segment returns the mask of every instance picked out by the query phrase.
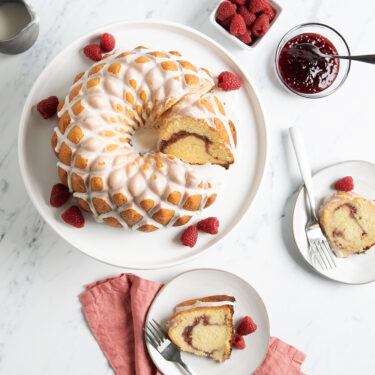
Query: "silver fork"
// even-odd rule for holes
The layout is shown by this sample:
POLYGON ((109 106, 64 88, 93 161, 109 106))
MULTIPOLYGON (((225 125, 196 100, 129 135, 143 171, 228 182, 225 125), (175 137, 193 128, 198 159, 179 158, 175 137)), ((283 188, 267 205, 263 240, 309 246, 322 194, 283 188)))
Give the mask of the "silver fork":
POLYGON ((305 230, 309 245, 309 253, 312 263, 315 259, 322 269, 331 269, 336 267, 336 264, 332 250, 320 227, 316 213, 315 199, 314 199, 312 179, 311 170, 305 149, 302 137, 297 127, 291 127, 289 130, 298 163, 299 169, 304 182, 309 204, 309 218, 305 226, 305 230))
POLYGON ((174 362, 181 366, 189 375, 196 375, 196 373, 186 364, 182 361, 180 351, 168 338, 168 335, 158 322, 153 319, 153 322, 149 321, 145 326, 143 330, 145 334, 146 339, 162 356, 165 360, 174 362))

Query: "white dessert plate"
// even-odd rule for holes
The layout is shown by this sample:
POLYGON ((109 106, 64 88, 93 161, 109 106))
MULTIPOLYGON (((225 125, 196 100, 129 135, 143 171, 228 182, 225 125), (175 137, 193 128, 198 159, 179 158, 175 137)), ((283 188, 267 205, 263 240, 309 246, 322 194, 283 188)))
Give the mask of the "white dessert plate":
MULTIPOLYGON (((200 357, 190 353, 182 352, 182 358, 197 374, 212 375, 225 375, 229 374, 244 375, 252 374, 262 363, 268 350, 270 334, 270 325, 266 308, 259 294, 246 281, 231 273, 215 269, 197 269, 182 273, 171 280, 160 290, 149 309, 146 322, 153 319, 164 324, 173 313, 176 305, 185 300, 221 294, 234 296, 236 300, 234 318, 235 325, 246 315, 251 316, 257 325, 257 331, 245 337, 246 347, 243 351, 233 348, 231 358, 222 364, 210 359, 200 357)), ((150 356, 157 367, 163 374, 174 375, 182 375, 182 371, 176 364, 166 361, 150 344, 146 343, 150 356)))
MULTIPOLYGON (((318 265, 311 261, 308 252, 308 245, 305 233, 305 226, 307 219, 307 212, 305 204, 305 189, 302 188, 297 197, 294 209, 293 220, 293 232, 295 241, 302 256, 309 265, 318 273, 328 278, 339 282, 351 284, 362 284, 371 282, 375 280, 375 247, 364 253, 346 258, 341 258, 335 257, 337 267, 329 270, 322 270, 318 265)), ((370 200, 375 199, 375 164, 364 161, 345 161, 325 168, 314 174, 313 181, 317 206, 319 207, 324 198, 335 193, 333 186, 334 182, 345 176, 352 176, 354 180, 354 192, 359 194, 370 200)))
POLYGON ((203 34, 185 26, 161 21, 150 20, 118 23, 109 25, 96 30, 78 39, 63 50, 44 70, 36 81, 26 101, 21 118, 19 136, 19 161, 22 175, 29 196, 43 218, 58 234, 71 244, 93 258, 113 265, 130 268, 145 269, 161 268, 181 263, 197 256, 223 239, 243 217, 253 201, 261 183, 266 163, 267 149, 267 136, 265 119, 256 90, 243 69, 239 66, 231 55, 215 42, 203 34), (73 201, 59 209, 52 208, 49 204, 49 198, 52 185, 58 182, 56 159, 50 145, 50 139, 57 122, 55 118, 43 120, 35 107, 40 100, 51 95, 56 95, 61 99, 66 95, 76 74, 87 69, 92 65, 89 59, 81 53, 84 46, 97 40, 104 31, 115 34, 118 49, 129 50, 141 45, 163 50, 178 50, 191 61, 210 70, 215 76, 224 70, 232 71, 241 78, 244 86, 238 91, 236 109, 238 120, 236 124, 238 135, 237 158, 236 163, 227 171, 218 167, 201 167, 202 172, 214 178, 225 174, 225 183, 214 205, 204 211, 203 217, 216 216, 220 219, 220 234, 215 236, 205 235, 200 236, 199 243, 192 249, 181 245, 178 240, 183 228, 171 228, 148 233, 124 230, 97 223, 90 215, 85 213, 85 228, 77 229, 63 222, 60 215, 73 201))

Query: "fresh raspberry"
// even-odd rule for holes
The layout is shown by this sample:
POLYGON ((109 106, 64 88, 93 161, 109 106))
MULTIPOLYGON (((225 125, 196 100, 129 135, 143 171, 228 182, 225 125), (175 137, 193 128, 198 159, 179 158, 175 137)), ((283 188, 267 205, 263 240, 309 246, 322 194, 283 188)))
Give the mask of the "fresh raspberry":
POLYGON ((228 32, 230 29, 230 27, 232 20, 234 16, 235 15, 233 15, 228 18, 222 21, 220 21, 220 23, 228 32))
POLYGON ((77 228, 81 228, 84 226, 85 222, 84 218, 79 207, 74 205, 70 207, 61 215, 63 220, 67 223, 77 228))
POLYGON ((58 183, 58 184, 53 185, 51 192, 50 199, 50 203, 52 207, 59 207, 66 203, 69 198, 70 192, 69 194, 69 189, 64 185, 62 183, 58 183))
POLYGON ((37 109, 45 120, 56 114, 59 101, 57 97, 55 96, 51 96, 41 101, 37 104, 37 109))
POLYGON ((225 91, 236 90, 240 88, 242 84, 241 80, 236 76, 232 73, 227 71, 223 71, 218 77, 218 87, 225 91))
POLYGON ((250 334, 256 331, 257 327, 257 326, 254 322, 251 317, 247 316, 245 316, 240 323, 237 328, 237 334, 242 336, 250 334))
POLYGON ((236 37, 242 41, 242 42, 246 44, 250 44, 252 41, 252 36, 250 28, 248 28, 245 34, 240 36, 238 36, 236 37))
POLYGON ((185 246, 188 246, 192 248, 196 244, 198 236, 198 231, 196 226, 192 225, 185 229, 180 238, 181 243, 185 246))
POLYGON ((269 19, 267 15, 265 14, 261 14, 261 15, 257 17, 257 18, 254 22, 251 28, 252 34, 257 37, 261 37, 261 36, 265 35, 268 30, 270 26, 269 23, 269 19))
POLYGON ((265 14, 269 18, 269 22, 270 22, 274 19, 275 15, 275 13, 271 6, 269 5, 267 5, 265 9, 261 12, 261 14, 265 14))
POLYGON ((249 10, 244 6, 240 6, 238 12, 238 14, 242 15, 242 16, 244 20, 246 25, 249 26, 254 22, 256 18, 255 14, 249 12, 249 10))
POLYGON ((101 36, 100 43, 100 47, 103 52, 108 52, 112 51, 115 47, 115 39, 113 35, 109 33, 105 33, 101 36))
POLYGON ((90 58, 91 60, 95 61, 99 61, 102 59, 101 50, 99 46, 94 44, 89 45, 85 46, 83 50, 86 56, 90 58))
POLYGON ((246 25, 244 19, 240 14, 236 14, 233 18, 230 27, 230 34, 236 36, 245 34, 246 30, 246 25))
POLYGON ((247 0, 231 0, 231 2, 236 4, 239 5, 243 5, 245 4, 247 0))
POLYGON ((235 14, 237 8, 236 5, 229 1, 223 1, 218 8, 216 16, 218 20, 222 21, 226 19, 235 14))
POLYGON ((253 13, 257 13, 265 9, 268 4, 268 0, 249 0, 249 4, 248 7, 250 12, 253 13))
POLYGON ((218 233, 219 225, 219 220, 215 217, 211 217, 207 218, 198 222, 197 225, 197 229, 204 232, 212 234, 216 234, 218 233))
POLYGON ((346 191, 344 192, 352 191, 354 188, 354 182, 352 177, 351 176, 347 176, 335 182, 334 187, 337 191, 346 191))
POLYGON ((245 341, 243 337, 239 335, 235 335, 232 341, 232 346, 236 348, 241 350, 245 349, 246 346, 245 341))

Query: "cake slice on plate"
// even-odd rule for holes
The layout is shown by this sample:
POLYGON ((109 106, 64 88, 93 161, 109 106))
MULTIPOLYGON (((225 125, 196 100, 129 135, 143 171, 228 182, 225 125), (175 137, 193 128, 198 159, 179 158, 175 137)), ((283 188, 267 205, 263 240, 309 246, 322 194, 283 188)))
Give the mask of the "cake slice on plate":
POLYGON ((346 258, 355 253, 362 253, 375 245, 375 204, 357 194, 350 192, 338 192, 325 200, 320 211, 320 224, 322 229, 330 243, 332 248, 337 256, 346 258))
POLYGON ((211 358, 218 361, 223 362, 230 358, 234 333, 233 326, 233 318, 235 298, 224 295, 213 296, 190 300, 183 302, 176 306, 176 313, 170 317, 167 323, 168 331, 169 336, 173 343, 182 350, 198 355, 211 358))

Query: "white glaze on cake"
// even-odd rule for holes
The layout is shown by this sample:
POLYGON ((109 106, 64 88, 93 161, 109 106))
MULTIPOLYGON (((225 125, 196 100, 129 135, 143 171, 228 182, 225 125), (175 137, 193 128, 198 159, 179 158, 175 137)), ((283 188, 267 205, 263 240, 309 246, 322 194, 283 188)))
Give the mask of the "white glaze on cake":
MULTIPOLYGON (((223 306, 235 306, 235 302, 227 300, 221 301, 204 301, 196 300, 193 304, 189 305, 183 305, 185 306, 178 305, 176 306, 175 311, 176 314, 180 312, 189 310, 197 308, 218 307, 223 306)), ((177 325, 178 321, 178 315, 167 322, 167 327, 169 328, 177 325)))
POLYGON ((175 310, 176 310, 176 313, 179 312, 188 310, 201 307, 207 308, 205 307, 216 307, 228 305, 233 306, 235 305, 235 303, 231 301, 224 301, 210 302, 206 302, 198 300, 193 304, 191 305, 181 306, 177 306, 175 310))
MULTIPOLYGON (((158 229, 165 226, 152 217, 162 209, 173 210, 174 214, 166 226, 171 226, 184 216, 191 216, 203 209, 208 199, 215 194, 215 187, 208 181, 199 176, 189 165, 173 157, 167 156, 159 152, 140 155, 130 143, 135 130, 141 126, 154 127, 167 109, 187 94, 207 92, 213 85, 212 78, 206 70, 198 68, 185 60, 178 53, 162 51, 153 51, 142 47, 126 53, 120 53, 110 56, 95 64, 73 85, 58 115, 61 122, 67 115, 70 121, 65 129, 60 124, 55 129, 56 140, 54 149, 59 157, 58 168, 66 172, 67 183, 74 196, 86 202, 95 219, 100 222, 108 218, 113 218, 124 228, 138 229, 148 224, 158 229), (131 227, 125 222, 121 214, 124 210, 134 210, 143 218, 131 227), (198 195, 202 197, 199 206, 195 212, 184 209, 185 202, 191 197, 198 195), (171 203, 168 199, 170 192, 179 192, 182 198, 178 204, 171 203), (105 213, 99 213, 93 200, 99 200, 109 207, 105 213), (73 188, 72 179, 78 177, 84 184, 83 192, 73 188), (127 198, 127 202, 119 207, 114 201, 115 194, 121 194, 127 198), (67 162, 60 157, 62 148, 71 150, 71 158, 67 162), (91 182, 96 178, 100 180, 102 185, 99 191, 92 191, 91 182), (153 208, 145 210, 140 204, 146 200, 154 201, 153 208), (74 138, 78 126, 80 138, 77 143, 74 138), (85 160, 86 166, 76 166, 81 160, 85 160)), ((210 113, 200 112, 200 116, 209 119, 210 113)))
MULTIPOLYGON (((334 193, 324 198, 323 202, 320 207, 319 210, 319 217, 321 216, 323 209, 327 207, 332 203, 341 201, 343 197, 342 195, 337 195, 337 192, 334 193)), ((357 197, 361 197, 360 195, 354 192, 340 192, 345 194, 345 198, 351 200, 357 197)))

